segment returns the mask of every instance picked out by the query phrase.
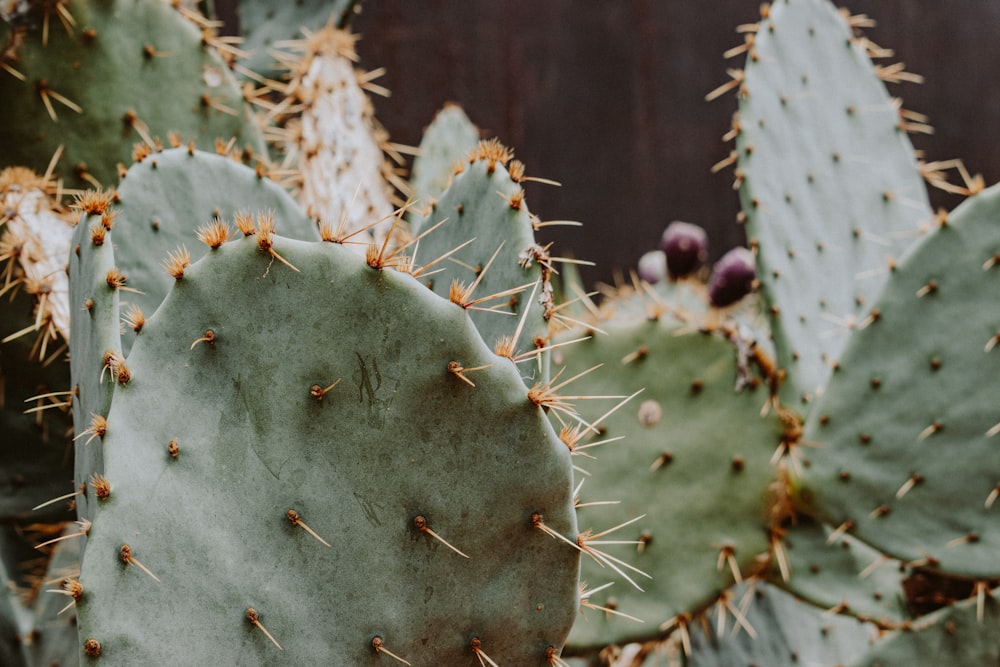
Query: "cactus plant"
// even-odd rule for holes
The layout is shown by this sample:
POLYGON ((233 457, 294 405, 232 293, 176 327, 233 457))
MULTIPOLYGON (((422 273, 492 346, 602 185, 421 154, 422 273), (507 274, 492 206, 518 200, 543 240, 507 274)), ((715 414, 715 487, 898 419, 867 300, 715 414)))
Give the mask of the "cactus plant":
POLYGON ((480 141, 480 132, 458 104, 448 103, 438 112, 429 126, 425 129, 411 172, 410 185, 417 206, 408 212, 408 217, 412 224, 417 225, 420 219, 428 214, 437 200, 449 185, 454 175, 453 169, 456 162, 464 160, 480 141))
MULTIPOLYGON (((455 663, 483 654, 510 664, 542 664, 558 650, 576 611, 578 551, 539 528, 575 537, 569 454, 551 430, 510 363, 489 353, 462 308, 438 298, 407 276, 367 266, 338 244, 294 241, 274 236, 268 216, 261 216, 249 237, 222 244, 185 269, 156 313, 148 318, 126 361, 130 379, 115 390, 103 439, 104 473, 87 491, 96 508, 80 579, 84 592, 77 604, 84 655, 100 654, 102 664, 170 661, 181 635, 188 653, 228 663, 286 659, 294 663, 323 661, 332 656, 351 664, 374 664, 383 652, 420 662, 455 663), (170 403, 187 416, 178 423, 170 403), (190 363, 164 363, 181 355, 190 363)), ((99 375, 103 368, 93 363, 84 373, 99 375)))
POLYGON ((762 292, 771 314, 771 327, 777 343, 779 366, 787 372, 785 399, 791 408, 816 398, 829 379, 853 329, 863 322, 885 283, 892 260, 900 258, 917 229, 933 219, 925 186, 897 104, 889 95, 880 76, 900 76, 896 69, 880 70, 870 61, 867 41, 854 36, 850 23, 825 0, 795 0, 770 5, 751 39, 745 69, 735 76, 739 94, 739 112, 734 121, 736 176, 749 236, 757 254, 762 292))
POLYGON ((5 147, 0 166, 19 165, 42 171, 62 146, 59 170, 66 182, 74 187, 112 184, 117 177, 117 163, 128 163, 135 143, 153 144, 174 132, 185 139, 196 139, 198 147, 210 149, 218 138, 227 143, 231 137, 261 157, 265 148, 257 124, 248 117, 240 89, 225 62, 210 44, 220 44, 203 19, 199 26, 191 22, 192 12, 181 13, 160 0, 118 0, 111 2, 76 0, 71 4, 55 3, 63 24, 59 26, 48 5, 17 25, 0 22, 0 65, 0 96, 6 101, 0 126, 0 141, 5 147))

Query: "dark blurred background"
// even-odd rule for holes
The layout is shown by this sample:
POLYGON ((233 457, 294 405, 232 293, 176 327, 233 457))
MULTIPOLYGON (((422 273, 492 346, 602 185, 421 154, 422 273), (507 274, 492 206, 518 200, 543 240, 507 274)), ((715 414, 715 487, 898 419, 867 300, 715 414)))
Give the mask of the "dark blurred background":
MULTIPOLYGON (((739 199, 731 188, 732 170, 713 175, 708 170, 731 149, 721 141, 737 104, 732 94, 708 104, 704 95, 727 80, 726 67, 742 67, 742 56, 725 62, 722 53, 743 40, 734 27, 758 19, 759 0, 366 0, 352 26, 363 35, 359 47, 363 68, 387 67, 387 75, 379 81, 393 91, 391 99, 375 101, 379 117, 396 141, 417 145, 423 128, 445 100, 461 103, 475 123, 514 148, 530 174, 559 180, 563 187, 527 184, 529 207, 544 219, 576 219, 586 227, 545 230, 561 251, 599 262, 583 276, 588 284, 611 278, 613 269, 633 266, 643 252, 654 247, 665 224, 674 218, 697 222, 709 229, 713 259, 744 239, 735 221, 739 199)), ((891 94, 904 97, 905 107, 928 114, 936 134, 912 138, 929 159, 961 157, 972 172, 981 172, 989 185, 1000 178, 1000 0, 847 0, 844 5, 879 22, 867 35, 927 79, 925 83, 890 86, 891 94)), ((933 191, 934 204, 951 208, 960 200, 933 191)))

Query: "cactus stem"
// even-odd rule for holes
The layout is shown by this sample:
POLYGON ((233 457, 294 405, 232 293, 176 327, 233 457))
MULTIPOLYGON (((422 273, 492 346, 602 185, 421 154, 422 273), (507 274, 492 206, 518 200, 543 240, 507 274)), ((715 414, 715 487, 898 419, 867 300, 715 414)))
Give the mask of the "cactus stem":
POLYGON ((246 609, 246 618, 251 624, 263 632, 266 637, 280 650, 283 650, 281 646, 271 634, 263 625, 260 621, 258 612, 253 608, 251 607, 246 609))
POLYGON ((427 525, 426 517, 418 514, 414 519, 414 526, 419 530, 429 535, 443 544, 457 554, 465 558, 470 558, 469 556, 449 543, 427 525))
POLYGON ((376 653, 382 654, 383 653, 403 664, 407 665, 411 665, 410 662, 395 654, 385 647, 383 637, 377 636, 372 639, 372 646, 376 653))
POLYGON ((325 395, 334 388, 341 382, 342 378, 339 378, 328 386, 324 388, 317 384, 313 385, 310 389, 310 396, 318 401, 322 401, 325 395))
MULTIPOLYGON (((46 501, 32 508, 32 511, 36 511, 43 508, 61 501, 71 499, 78 495, 82 495, 84 493, 80 491, 75 491, 73 492, 59 496, 46 501)), ((57 540, 52 540, 49 542, 56 541, 57 540)), ((61 537, 56 539, 62 539, 61 537)), ((39 547, 44 545, 38 545, 39 547)))
POLYGON ((472 387, 476 386, 474 382, 464 375, 464 373, 491 368, 494 364, 488 364, 471 368, 466 368, 456 361, 450 361, 448 364, 448 371, 472 387))
POLYGON ((192 350, 200 343, 204 342, 212 346, 218 337, 213 329, 207 329, 202 337, 195 340, 190 346, 189 350, 192 350))
POLYGON ((154 574, 133 556, 131 547, 127 544, 123 544, 120 549, 120 557, 122 561, 128 565, 133 565, 149 576, 158 583, 160 582, 159 578, 154 574))
POLYGON ((289 509, 285 514, 293 526, 300 527, 304 529, 307 533, 326 546, 331 547, 329 543, 321 537, 302 520, 298 512, 293 509, 289 509))

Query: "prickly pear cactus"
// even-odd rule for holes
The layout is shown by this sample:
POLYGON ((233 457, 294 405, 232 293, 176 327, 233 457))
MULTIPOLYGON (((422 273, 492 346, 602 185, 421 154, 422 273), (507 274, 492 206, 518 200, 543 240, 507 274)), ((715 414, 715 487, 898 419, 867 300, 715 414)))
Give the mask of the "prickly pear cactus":
MULTIPOLYGON (((226 241, 183 270, 159 309, 148 318, 122 367, 102 440, 105 472, 87 490, 96 508, 80 578, 83 592, 77 603, 84 664, 166 664, 183 658, 222 664, 384 664, 394 659, 413 664, 461 664, 487 659, 498 664, 551 665, 576 614, 579 552, 556 535, 577 538, 568 449, 556 437, 509 361, 491 354, 463 309, 432 294, 407 275, 372 268, 336 243, 298 242, 273 235, 272 219, 262 214, 244 239, 226 241)), ((103 369, 96 363, 83 372, 98 376, 103 369)))
POLYGON ((1000 469, 995 452, 1000 414, 992 390, 1000 367, 998 293, 1000 286, 1000 236, 996 222, 1000 215, 1000 187, 995 186, 967 200, 931 231, 899 265, 880 300, 873 304, 872 324, 854 334, 828 390, 805 425, 805 440, 821 444, 804 454, 810 465, 803 470, 800 498, 804 507, 891 556, 969 578, 994 578, 1000 573, 995 556, 1000 540, 996 519, 1000 469))
MULTIPOLYGON (((512 151, 494 139, 479 143, 428 215, 413 228, 417 237, 440 225, 440 229, 420 241, 416 259, 423 264, 434 263, 433 270, 427 272, 427 284, 437 293, 473 308, 472 318, 486 342, 505 356, 544 346, 549 334, 549 322, 556 313, 552 285, 553 261, 546 247, 537 243, 534 232, 538 219, 529 212, 522 187, 524 165, 514 160, 512 151)), ((533 381, 538 379, 538 373, 529 368, 526 373, 533 381)))
MULTIPOLYGON (((148 315, 156 309, 175 279, 162 261, 150 261, 150 257, 166 258, 170 252, 194 262, 208 251, 208 246, 197 241, 195 234, 218 224, 228 228, 231 234, 239 233, 229 222, 236 214, 247 212, 249 206, 267 208, 280 221, 284 235, 301 240, 320 240, 317 227, 279 185, 261 173, 223 156, 185 148, 176 148, 154 153, 131 166, 117 189, 113 208, 117 267, 128 279, 128 284, 137 291, 124 292, 123 309, 127 314, 133 307, 148 315)), ((134 326, 127 326, 122 340, 126 354, 134 337, 134 326)))
POLYGON ((110 186, 117 178, 117 163, 129 163, 134 144, 166 141, 170 131, 186 139, 196 139, 199 147, 210 148, 217 139, 236 141, 258 153, 264 151, 260 132, 246 114, 242 93, 224 61, 208 43, 217 43, 207 26, 197 26, 162 0, 75 0, 71 3, 47 3, 16 26, 0 21, 0 99, 6 100, 0 115, 0 143, 5 147, 0 166, 23 165, 42 171, 60 146, 64 148, 58 171, 74 187, 110 186))
POLYGON ((388 139, 388 134, 375 118, 368 92, 389 93, 372 81, 381 72, 367 73, 354 69, 357 58, 354 46, 358 36, 328 25, 288 48, 301 52, 288 57, 291 79, 285 91, 286 99, 278 108, 291 107, 295 110, 284 114, 273 111, 284 126, 277 143, 284 154, 283 165, 298 172, 297 199, 309 215, 333 226, 340 236, 350 235, 351 245, 363 256, 370 242, 383 242, 393 226, 394 200, 393 187, 408 189, 387 154, 400 159, 388 139))
MULTIPOLYGON (((728 607, 709 614, 705 623, 695 627, 690 635, 691 654, 685 663, 688 667, 729 667, 735 665, 767 665, 771 667, 797 667, 801 665, 841 665, 862 654, 876 634, 875 627, 860 624, 853 619, 830 615, 774 587, 758 582, 733 588, 730 602, 734 609, 743 609, 736 618, 728 607)), ((654 663, 642 663, 651 667, 654 663)))
POLYGON ((785 572, 776 562, 770 573, 772 583, 821 609, 871 622, 882 628, 899 626, 910 618, 904 593, 904 583, 909 571, 905 564, 883 554, 849 535, 800 516, 780 530, 781 541, 778 546, 785 566, 785 572))
POLYGON ((329 24, 344 30, 360 4, 360 0, 315 0, 281 3, 275 3, 268 0, 240 0, 238 9, 239 31, 243 39, 238 48, 246 55, 241 60, 241 66, 259 75, 274 78, 280 77, 284 70, 277 60, 275 50, 280 51, 282 43, 299 38, 303 30, 315 31, 322 29, 324 25, 329 24))
MULTIPOLYGON (((896 100, 890 97, 866 50, 869 43, 853 34, 851 23, 826 0, 791 0, 770 5, 752 37, 745 69, 733 81, 739 92, 739 113, 735 120, 737 178, 750 241, 757 249, 759 276, 779 354, 778 363, 787 373, 785 400, 791 407, 817 398, 845 348, 851 332, 864 324, 889 274, 889 265, 901 256, 919 228, 933 219, 925 188, 896 100)), ((900 76, 893 70, 885 70, 884 77, 900 76)))
MULTIPOLYGON (((773 411, 766 418, 760 415, 767 398, 766 389, 736 391, 741 371, 735 346, 722 336, 685 329, 666 315, 659 320, 605 321, 598 324, 606 333, 562 349, 569 377, 601 363, 605 366, 573 382, 574 393, 587 394, 639 395, 609 416, 606 407, 584 402, 579 407, 584 423, 594 425, 601 435, 593 435, 582 426, 562 432, 578 454, 577 465, 586 472, 581 497, 596 504, 580 506, 580 525, 612 526, 638 519, 605 539, 623 541, 623 545, 606 547, 635 585, 619 582, 588 597, 589 603, 637 618, 642 622, 599 609, 588 611, 575 625, 570 639, 574 650, 655 638, 686 625, 735 583, 766 566, 772 542, 771 527, 780 521, 783 488, 779 471, 770 461, 781 441, 784 427, 773 411), (606 442, 597 447, 585 448, 590 442, 606 442), (598 459, 590 466, 583 454, 598 459)), ((592 558, 584 558, 581 580, 596 590, 611 579, 611 570, 592 558)))
POLYGON ((849 663, 849 667, 885 667, 889 665, 994 665, 1000 661, 1000 651, 996 639, 1000 624, 1000 605, 995 595, 984 592, 980 595, 942 609, 918 620, 908 627, 889 634, 861 656, 849 663))
POLYGON ((463 160, 476 146, 480 139, 480 132, 458 104, 448 103, 436 115, 432 122, 425 130, 413 164, 410 183, 417 210, 411 209, 411 221, 415 224, 430 211, 436 201, 447 188, 454 175, 453 168, 456 162, 463 160))

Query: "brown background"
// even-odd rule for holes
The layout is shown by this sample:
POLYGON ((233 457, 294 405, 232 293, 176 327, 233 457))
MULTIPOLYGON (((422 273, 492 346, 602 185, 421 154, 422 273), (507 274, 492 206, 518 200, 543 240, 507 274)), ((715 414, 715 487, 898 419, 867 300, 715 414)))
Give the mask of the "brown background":
MULTIPOLYGON (((382 83, 394 91, 391 99, 377 102, 378 115, 397 141, 414 144, 442 102, 460 102, 475 122, 513 147, 531 174, 562 181, 562 188, 528 184, 529 206, 545 219, 576 219, 586 224, 582 230, 562 229, 546 235, 562 249, 600 264, 585 274, 586 281, 609 280, 614 268, 632 266, 642 252, 654 246, 664 225, 672 219, 686 219, 709 227, 713 258, 743 239, 734 221, 739 201, 730 187, 731 172, 711 175, 708 168, 730 150, 720 142, 737 103, 732 95, 708 104, 703 96, 726 79, 725 69, 742 64, 740 58, 725 62, 721 53, 740 42, 734 26, 758 19, 758 0, 366 0, 353 28, 364 36, 359 46, 364 68, 387 67, 382 83)), ((890 88, 909 108, 929 114, 937 131, 934 136, 913 138, 932 160, 961 156, 972 171, 982 172, 990 184, 1000 179, 1000 4, 995 0, 850 0, 846 5, 875 17, 879 25, 868 35, 928 80, 924 85, 904 84, 890 88)), ((935 203, 952 208, 958 199, 934 193, 935 203)))

